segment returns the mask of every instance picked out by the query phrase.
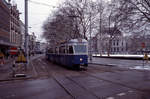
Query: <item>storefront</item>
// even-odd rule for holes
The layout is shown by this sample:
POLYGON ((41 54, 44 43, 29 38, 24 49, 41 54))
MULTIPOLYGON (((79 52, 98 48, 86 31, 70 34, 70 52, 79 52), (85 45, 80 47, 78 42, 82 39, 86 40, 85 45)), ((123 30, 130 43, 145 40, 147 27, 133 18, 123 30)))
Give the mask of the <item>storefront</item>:
POLYGON ((10 50, 13 46, 13 48, 17 48, 15 44, 12 44, 8 42, 3 42, 5 41, 0 40, 0 50, 6 57, 10 56, 10 50))

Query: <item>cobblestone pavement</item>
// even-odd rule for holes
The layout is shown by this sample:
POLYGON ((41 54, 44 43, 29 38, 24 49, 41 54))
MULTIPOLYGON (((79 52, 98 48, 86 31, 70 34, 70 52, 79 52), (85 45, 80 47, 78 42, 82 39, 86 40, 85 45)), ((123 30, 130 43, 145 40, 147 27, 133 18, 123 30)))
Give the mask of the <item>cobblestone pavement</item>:
POLYGON ((87 70, 71 70, 52 63, 45 60, 44 57, 42 57, 33 60, 31 64, 32 69, 31 69, 35 77, 31 78, 33 79, 14 81, 4 82, 0 82, 0 99, 7 99, 5 98, 12 99, 150 99, 150 72, 145 70, 144 71, 140 70, 133 70, 122 68, 111 66, 99 65, 89 64, 89 66, 87 70))

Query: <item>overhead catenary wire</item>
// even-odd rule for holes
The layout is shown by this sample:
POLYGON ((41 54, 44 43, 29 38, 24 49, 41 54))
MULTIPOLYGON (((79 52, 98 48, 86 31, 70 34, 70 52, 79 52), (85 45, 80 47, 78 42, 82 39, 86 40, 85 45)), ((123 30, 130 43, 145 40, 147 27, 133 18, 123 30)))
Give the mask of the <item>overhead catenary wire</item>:
MULTIPOLYGON (((56 8, 60 8, 59 7, 52 5, 41 2, 34 1, 32 0, 28 0, 29 2, 35 4, 44 6, 56 8)), ((31 24, 35 26, 36 25, 37 28, 37 25, 42 25, 40 23, 42 23, 42 22, 38 23, 35 23, 37 24, 31 24)), ((41 15, 45 15, 47 14, 43 14, 39 13, 41 15)))
POLYGON ((29 2, 40 5, 51 7, 56 8, 60 8, 58 7, 44 3, 35 1, 29 0, 28 0, 29 2))

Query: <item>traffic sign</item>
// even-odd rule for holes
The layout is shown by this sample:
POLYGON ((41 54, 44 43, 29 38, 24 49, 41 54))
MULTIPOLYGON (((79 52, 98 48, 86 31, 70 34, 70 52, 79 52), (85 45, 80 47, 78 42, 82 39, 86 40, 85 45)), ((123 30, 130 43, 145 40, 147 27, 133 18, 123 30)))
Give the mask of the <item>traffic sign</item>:
POLYGON ((10 54, 12 55, 16 55, 18 51, 16 47, 11 47, 10 50, 10 54))

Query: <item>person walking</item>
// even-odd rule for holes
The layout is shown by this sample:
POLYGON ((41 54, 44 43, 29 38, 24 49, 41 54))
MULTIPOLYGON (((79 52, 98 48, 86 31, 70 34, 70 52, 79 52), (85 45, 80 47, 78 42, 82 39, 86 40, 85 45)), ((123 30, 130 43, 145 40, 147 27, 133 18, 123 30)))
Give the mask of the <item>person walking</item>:
POLYGON ((4 55, 0 50, 0 65, 3 65, 4 63, 4 55))
POLYGON ((146 52, 144 55, 144 59, 146 62, 147 64, 149 60, 148 54, 146 52))

